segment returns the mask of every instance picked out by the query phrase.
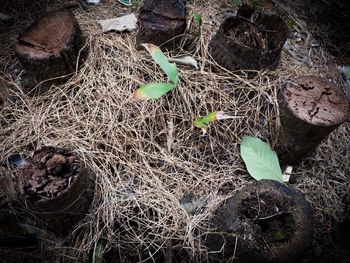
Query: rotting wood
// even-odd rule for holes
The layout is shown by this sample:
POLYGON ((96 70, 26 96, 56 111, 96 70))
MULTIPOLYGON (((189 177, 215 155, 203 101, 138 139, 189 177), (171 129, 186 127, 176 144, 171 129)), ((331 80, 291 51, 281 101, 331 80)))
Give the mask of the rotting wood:
POLYGON ((246 186, 237 192, 232 197, 228 199, 215 211, 214 216, 211 221, 211 228, 216 230, 208 234, 206 238, 206 243, 209 249, 213 262, 227 262, 233 257, 238 258, 241 263, 260 262, 291 263, 298 262, 311 247, 314 233, 314 220, 312 208, 305 200, 301 194, 276 181, 266 180, 261 180, 246 186))
POLYGON ((70 11, 57 11, 48 13, 43 17, 36 21, 26 29, 18 38, 18 43, 15 47, 15 51, 19 60, 23 66, 38 83, 50 79, 55 79, 51 84, 61 84, 71 75, 87 56, 87 51, 83 48, 85 44, 85 40, 82 35, 79 25, 74 16, 70 11))
POLYGON ((89 169, 81 162, 76 154, 66 149, 62 148, 44 147, 34 153, 33 157, 29 161, 29 165, 21 171, 18 177, 18 182, 19 192, 23 200, 30 208, 35 213, 47 224, 47 228, 59 234, 67 234, 70 229, 88 213, 94 194, 94 181, 95 177, 91 170, 89 169))
POLYGON ((281 51, 288 36, 288 27, 281 18, 276 15, 266 15, 261 13, 257 14, 255 10, 245 5, 243 5, 238 11, 237 15, 225 19, 216 33, 211 40, 209 46, 210 53, 217 63, 231 71, 238 70, 257 70, 276 67, 279 61, 281 51), (255 14, 258 16, 252 20, 255 14))
POLYGON ((179 35, 183 34, 186 28, 186 12, 185 5, 183 0, 145 0, 140 8, 138 16, 139 24, 139 28, 137 36, 137 41, 138 45, 145 43, 151 43, 159 46, 162 45, 169 49, 173 49, 177 47, 181 39, 179 35))
POLYGON ((286 82, 282 88, 279 96, 281 132, 277 148, 280 159, 284 162, 291 164, 299 162, 304 157, 313 150, 334 130, 343 123, 349 120, 349 104, 345 95, 336 85, 318 76, 309 75, 299 77, 294 80, 286 82))

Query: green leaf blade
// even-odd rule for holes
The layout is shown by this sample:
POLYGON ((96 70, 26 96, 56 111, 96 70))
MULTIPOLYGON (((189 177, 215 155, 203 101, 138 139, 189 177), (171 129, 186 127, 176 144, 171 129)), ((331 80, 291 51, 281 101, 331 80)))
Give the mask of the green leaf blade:
POLYGON ((265 179, 270 180, 274 180, 283 183, 283 178, 281 170, 276 152, 273 151, 268 144, 257 138, 249 136, 244 136, 242 142, 240 150, 241 150, 241 155, 246 165, 247 169, 249 173, 254 179, 259 180, 265 179))
POLYGON ((148 83, 150 84, 145 84, 143 85, 137 90, 133 93, 132 98, 135 101, 144 100, 148 100, 157 99, 161 97, 173 89, 176 85, 172 83, 148 83))
POLYGON ((152 44, 144 44, 143 45, 151 55, 152 57, 155 61, 161 68, 167 76, 171 82, 172 81, 175 85, 177 85, 179 80, 178 77, 178 71, 177 67, 175 63, 169 63, 168 59, 160 49, 160 48, 152 44))
POLYGON ((194 12, 193 11, 192 15, 194 19, 195 22, 197 23, 200 28, 202 24, 202 15, 200 13, 194 12))
POLYGON ((194 126, 198 128, 206 129, 208 128, 208 124, 217 120, 217 112, 210 112, 210 113, 196 120, 195 119, 194 126))

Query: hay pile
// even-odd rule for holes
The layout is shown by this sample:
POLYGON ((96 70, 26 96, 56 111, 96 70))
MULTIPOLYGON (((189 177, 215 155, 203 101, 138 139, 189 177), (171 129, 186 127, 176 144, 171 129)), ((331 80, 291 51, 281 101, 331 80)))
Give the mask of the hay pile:
MULTIPOLYGON (((60 240, 44 232, 38 230, 43 236, 42 246, 35 256, 58 260, 86 262, 89 253, 99 239, 103 239, 106 250, 114 248, 121 261, 156 259, 171 249, 171 239, 173 249, 183 248, 194 262, 205 259, 207 255, 200 237, 208 231, 206 223, 219 203, 253 180, 248 174, 239 155, 239 143, 244 134, 261 137, 274 145, 279 131, 277 93, 282 83, 287 79, 304 74, 316 74, 337 81, 338 77, 333 59, 312 37, 304 28, 294 29, 295 37, 289 39, 287 47, 283 51, 280 65, 275 71, 259 72, 252 79, 241 72, 229 72, 219 66, 211 59, 207 49, 211 36, 218 27, 224 16, 230 12, 230 1, 187 1, 188 13, 195 11, 203 15, 203 31, 197 43, 197 50, 192 55, 200 64, 199 70, 179 65, 180 85, 172 92, 160 99, 152 102, 131 102, 131 94, 144 82, 161 82, 166 79, 161 70, 151 59, 147 52, 135 48, 135 34, 103 34, 97 23, 98 19, 110 18, 131 12, 112 0, 90 8, 86 11, 78 8, 73 11, 89 41, 90 55, 83 68, 73 76, 67 84, 53 88, 47 93, 39 97, 31 97, 22 92, 18 82, 20 74, 13 50, 17 34, 31 20, 20 20, 0 37, 0 64, 3 78, 12 83, 11 94, 15 99, 0 110, 0 162, 4 163, 12 153, 26 153, 43 145, 64 146, 75 150, 97 175, 97 189, 91 212, 66 240, 60 240), (206 136, 192 125, 195 119, 212 111, 232 112, 237 118, 212 124, 206 136), (180 201, 184 196, 195 196, 196 207, 192 214, 187 213, 180 201)), ((330 240, 331 222, 346 215, 346 202, 349 198, 350 152, 346 149, 350 127, 347 123, 333 133, 318 149, 316 156, 293 170, 298 177, 297 184, 290 185, 304 193, 307 200, 311 202, 316 214, 316 250, 311 252, 314 257, 329 253, 324 249, 334 250, 330 240)), ((14 256, 8 251, 2 251, 8 261, 14 256)), ((183 49, 166 55, 187 54, 183 49)))

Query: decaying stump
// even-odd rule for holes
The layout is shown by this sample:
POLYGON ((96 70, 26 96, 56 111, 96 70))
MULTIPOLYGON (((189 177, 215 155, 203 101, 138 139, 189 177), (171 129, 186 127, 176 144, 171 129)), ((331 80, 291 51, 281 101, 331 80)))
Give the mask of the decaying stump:
POLYGON ((310 152, 316 148, 324 138, 341 124, 349 120, 349 104, 344 93, 333 84, 320 77, 310 75, 300 77, 292 81, 286 82, 282 88, 279 96, 281 132, 277 149, 280 159, 291 164, 298 162, 310 152))
POLYGON ((206 239, 206 243, 209 249, 213 254, 213 261, 226 262, 234 256, 242 263, 250 262, 259 263, 266 262, 285 263, 287 262, 294 263, 299 261, 312 244, 313 236, 313 214, 310 206, 299 193, 276 181, 262 180, 248 185, 227 200, 222 206, 218 208, 212 221, 212 227, 216 227, 216 232, 208 234, 206 239))
MULTIPOLYGON (((82 35, 79 25, 72 13, 68 11, 57 11, 48 13, 43 17, 35 22, 25 30, 18 38, 18 43, 15 48, 17 56, 23 66, 37 82, 68 75, 76 71, 77 63, 80 65, 87 54, 86 50, 81 52, 85 44, 85 40, 82 35)), ((66 78, 57 79, 54 83, 59 84, 63 82, 66 78)))
POLYGON ((139 24, 139 29, 137 35, 137 41, 138 45, 145 43, 151 43, 156 45, 160 45, 164 44, 164 46, 170 49, 174 49, 180 42, 179 35, 183 34, 186 28, 186 14, 185 5, 183 0, 144 0, 143 4, 140 8, 138 16, 139 24))
POLYGON ((94 192, 94 174, 81 162, 76 154, 66 149, 49 147, 45 147, 35 152, 33 156, 29 161, 29 165, 21 171, 18 177, 18 185, 20 194, 29 208, 40 217, 47 225, 47 229, 64 234, 87 214, 93 198, 94 192))
POLYGON ((229 17, 224 20, 216 34, 212 37, 209 47, 210 53, 217 63, 231 71, 236 70, 257 70, 276 67, 277 66, 282 48, 288 36, 288 27, 281 18, 276 15, 269 15, 258 13, 253 9, 244 4, 235 16, 229 17))

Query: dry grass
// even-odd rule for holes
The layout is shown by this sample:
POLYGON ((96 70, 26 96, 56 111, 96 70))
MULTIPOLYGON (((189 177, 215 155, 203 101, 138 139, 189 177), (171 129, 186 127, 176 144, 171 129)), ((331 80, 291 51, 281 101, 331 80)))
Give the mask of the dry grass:
MULTIPOLYGON (((279 129, 277 93, 282 83, 287 79, 304 74, 314 74, 337 80, 336 68, 331 58, 320 46, 312 47, 313 37, 301 28, 296 29, 297 37, 288 40, 291 48, 283 50, 280 66, 275 71, 259 72, 251 79, 241 72, 231 73, 215 64, 207 52, 210 37, 224 16, 223 10, 229 10, 229 2, 188 1, 188 9, 204 14, 203 32, 197 44, 198 50, 192 54, 201 64, 198 70, 179 65, 180 84, 175 90, 157 101, 133 103, 130 96, 136 88, 147 81, 164 81, 165 77, 145 51, 135 49, 135 34, 103 34, 97 24, 97 20, 112 17, 129 12, 114 1, 104 1, 103 5, 89 8, 89 12, 76 8, 75 13, 89 42, 90 56, 81 70, 74 75, 66 85, 54 87, 47 93, 39 97, 32 97, 25 94, 16 81, 19 73, 13 70, 15 61, 13 47, 18 30, 31 21, 18 21, 8 32, 1 35, 0 58, 4 77, 15 85, 11 92, 15 100, 6 104, 0 111, 0 161, 5 162, 12 153, 30 151, 44 145, 66 146, 77 151, 97 175, 97 189, 90 215, 86 217, 67 239, 71 245, 59 240, 44 239, 41 253, 66 262, 78 257, 80 263, 85 261, 91 247, 101 238, 108 241, 106 249, 113 247, 117 249, 122 262, 127 262, 132 255, 138 258, 141 253, 143 260, 157 258, 157 252, 164 253, 172 239, 174 248, 183 247, 196 262, 206 259, 206 252, 200 237, 207 231, 206 223, 220 202, 251 181, 239 156, 239 146, 241 135, 248 134, 261 137, 275 144, 279 129), (192 126, 193 120, 212 111, 230 111, 240 118, 218 122, 211 126, 206 136, 192 126), (196 194, 200 204, 194 215, 189 215, 181 205, 179 200, 188 193, 196 194)), ((349 152, 345 151, 350 128, 347 123, 333 133, 318 150, 316 159, 307 162, 296 168, 296 173, 300 175, 300 181, 294 186, 304 193, 315 209, 318 229, 317 234, 318 241, 328 237, 332 219, 341 219, 345 214, 345 198, 349 198, 349 152)), ((183 49, 166 55, 187 54, 183 49)))

